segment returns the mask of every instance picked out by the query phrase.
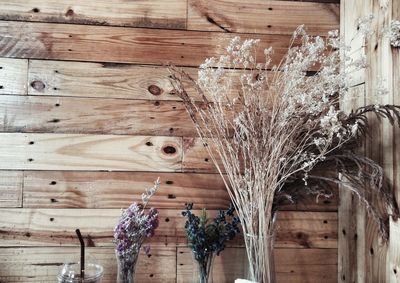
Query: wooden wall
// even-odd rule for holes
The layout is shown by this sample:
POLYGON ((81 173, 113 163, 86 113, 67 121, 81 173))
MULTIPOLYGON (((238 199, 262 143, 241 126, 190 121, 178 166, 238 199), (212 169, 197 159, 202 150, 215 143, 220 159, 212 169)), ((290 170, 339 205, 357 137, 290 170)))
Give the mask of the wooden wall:
MULTIPOLYGON (((391 46, 385 31, 389 26, 392 20, 400 20, 400 0, 345 0, 341 6, 341 33, 345 40, 352 48, 349 54, 353 56, 366 56, 368 67, 357 73, 352 84, 351 91, 354 95, 351 105, 346 105, 347 108, 363 106, 367 104, 400 104, 400 82, 399 78, 400 62, 400 49, 391 46), (371 33, 365 40, 357 34, 359 18, 369 17, 371 15, 375 16, 371 22, 371 33), (378 94, 377 90, 382 87, 388 91, 383 94, 378 94)), ((375 222, 358 203, 358 199, 347 192, 340 192, 339 221, 339 282, 348 283, 400 283, 400 223, 397 219, 389 218, 389 230, 390 238, 388 243, 383 242, 378 233, 378 228, 375 222)), ((366 142, 360 151, 377 162, 382 166, 395 195, 396 201, 400 201, 400 172, 399 168, 400 160, 400 132, 398 128, 392 127, 388 121, 378 121, 375 117, 371 116, 372 133, 374 133, 366 142)), ((369 199, 373 204, 378 206, 383 205, 373 199, 369 199)))
MULTIPOLYGON (((135 200, 159 175, 163 184, 151 203, 160 209, 161 223, 153 242, 151 257, 141 256, 137 276, 139 282, 191 282, 193 267, 190 253, 186 246, 180 212, 185 202, 194 201, 197 208, 204 207, 213 210, 226 207, 229 202, 224 186, 200 142, 182 104, 171 89, 163 63, 172 62, 195 74, 197 66, 207 57, 221 54, 229 39, 237 35, 247 38, 260 38, 264 47, 272 45, 275 49, 275 61, 279 60, 286 49, 292 31, 300 24, 306 24, 311 34, 323 34, 339 26, 339 6, 336 0, 313 2, 304 1, 226 0, 139 0, 135 1, 115 0, 82 1, 74 0, 2 0, 0 4, 0 270, 0 282, 53 282, 60 265, 78 255, 78 242, 74 236, 74 229, 80 228, 89 247, 90 257, 105 266, 105 282, 115 282, 115 259, 112 241, 112 230, 122 209, 135 200)), ((316 201, 310 197, 297 204, 284 206, 279 214, 276 248, 276 269, 279 283, 337 282, 337 199, 316 201)), ((243 277, 246 270, 245 252, 241 241, 230 246, 216 262, 213 282, 232 282, 234 278, 243 277)))

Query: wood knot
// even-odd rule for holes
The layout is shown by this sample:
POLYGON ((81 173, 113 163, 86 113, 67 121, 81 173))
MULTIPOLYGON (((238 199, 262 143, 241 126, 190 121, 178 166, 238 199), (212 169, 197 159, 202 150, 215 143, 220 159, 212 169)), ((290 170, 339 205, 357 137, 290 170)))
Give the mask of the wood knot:
POLYGON ((37 80, 33 81, 32 81, 30 85, 31 85, 31 87, 37 91, 38 91, 42 92, 45 88, 45 84, 41 81, 37 80))
POLYGON ((74 15, 74 11, 72 9, 68 9, 65 15, 66 17, 70 17, 74 15))
POLYGON ((148 87, 148 91, 152 94, 156 96, 158 96, 162 94, 163 90, 159 87, 156 85, 151 85, 148 87))
POLYGON ((176 148, 172 146, 169 145, 162 148, 162 149, 164 153, 169 154, 175 154, 176 152, 176 148))

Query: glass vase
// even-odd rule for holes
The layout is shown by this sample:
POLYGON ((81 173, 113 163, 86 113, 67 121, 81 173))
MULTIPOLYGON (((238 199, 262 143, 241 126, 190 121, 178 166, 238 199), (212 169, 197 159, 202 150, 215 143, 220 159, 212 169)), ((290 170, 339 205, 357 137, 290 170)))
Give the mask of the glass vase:
POLYGON ((138 253, 134 254, 122 256, 116 255, 117 259, 118 268, 117 273, 117 283, 132 283, 134 282, 135 272, 136 265, 138 257, 138 253))
POLYGON ((195 273, 197 278, 193 281, 195 282, 200 283, 211 283, 213 282, 212 275, 213 266, 215 255, 214 253, 208 253, 204 260, 205 261, 199 261, 195 260, 197 265, 197 273, 195 273))

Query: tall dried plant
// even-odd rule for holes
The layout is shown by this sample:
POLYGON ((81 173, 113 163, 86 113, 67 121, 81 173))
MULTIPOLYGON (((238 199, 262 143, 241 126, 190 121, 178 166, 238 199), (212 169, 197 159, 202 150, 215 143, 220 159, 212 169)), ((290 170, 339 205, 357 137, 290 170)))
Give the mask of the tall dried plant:
POLYGON ((367 113, 371 112, 388 119, 393 124, 400 122, 400 107, 389 105, 370 105, 348 113, 338 110, 339 101, 345 99, 348 92, 348 80, 352 73, 366 66, 363 59, 354 60, 342 54, 348 49, 341 43, 337 32, 330 32, 326 38, 308 36, 301 26, 295 32, 286 55, 277 66, 272 64, 272 48, 264 50, 265 60, 261 63, 255 57, 258 40, 251 39, 242 41, 237 37, 232 40, 224 55, 219 58, 209 58, 201 65, 196 79, 174 66, 170 66, 170 80, 177 94, 182 100, 207 150, 224 181, 242 224, 250 268, 250 279, 257 282, 274 282, 274 263, 272 254, 275 216, 279 203, 287 199, 291 200, 307 193, 326 194, 325 183, 338 183, 355 192, 379 224, 384 237, 388 236, 386 225, 389 216, 388 207, 392 213, 399 214, 390 190, 384 183, 382 168, 372 160, 356 154, 354 149, 366 134, 368 127, 367 113), (373 207, 367 200, 366 193, 373 194, 387 205, 384 210, 373 207), (186 91, 189 86, 194 87, 201 98, 201 102, 186 91), (310 76, 309 69, 318 69, 310 76))

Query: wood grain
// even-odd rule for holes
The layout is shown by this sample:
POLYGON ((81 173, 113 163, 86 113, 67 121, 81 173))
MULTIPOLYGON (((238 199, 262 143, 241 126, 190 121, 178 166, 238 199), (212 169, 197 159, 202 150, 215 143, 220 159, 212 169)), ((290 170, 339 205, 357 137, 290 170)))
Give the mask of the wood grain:
POLYGON ((275 1, 251 0, 244 3, 239 3, 235 0, 219 0, 215 1, 197 0, 189 0, 188 17, 188 29, 233 32, 271 34, 286 34, 291 35, 296 29, 300 25, 304 24, 310 34, 326 36, 328 31, 338 29, 339 25, 339 5, 333 4, 307 3, 284 1, 275 1))
MULTIPOLYGON (((29 209, 25 208, 16 210, 3 208, 0 212, 0 246, 18 246, 22 245, 33 246, 76 245, 75 232, 76 227, 82 227, 82 234, 90 246, 112 246, 112 231, 121 213, 121 209, 29 209)), ((336 248, 337 242, 334 236, 337 232, 337 214, 333 212, 313 212, 315 213, 282 211, 278 216, 277 222, 278 228, 276 242, 276 247, 309 248, 336 248), (329 238, 324 237, 329 234, 329 238)), ((187 243, 184 228, 185 219, 181 214, 181 209, 159 209, 160 224, 153 242, 162 243, 166 245, 177 245, 187 243)), ((209 215, 214 215, 217 211, 209 210, 209 215)))
MULTIPOLYGON (((129 206, 132 201, 140 201, 140 196, 144 189, 150 187, 156 178, 160 176, 161 184, 160 189, 152 199, 152 204, 159 208, 171 208, 182 209, 187 202, 194 202, 197 207, 204 207, 208 209, 219 209, 228 207, 230 200, 221 178, 218 174, 181 173, 141 172, 97 172, 61 171, 25 171, 23 185, 24 189, 23 200, 23 207, 28 208, 117 208, 129 206)), ((337 211, 338 196, 335 190, 333 196, 328 199, 321 199, 317 201, 314 196, 306 194, 294 203, 285 203, 280 206, 279 210, 314 211, 337 211)))
POLYGON ((0 169, 65 170, 81 170, 150 171, 175 171, 181 169, 181 139, 172 137, 128 136, 106 135, 52 134, 36 134, 4 133, 0 136, 0 169))
MULTIPOLYGON (((0 248, 0 282, 30 282, 53 283, 56 281, 57 275, 63 263, 68 262, 76 262, 79 258, 79 248, 75 247, 35 247, 27 248, 22 247, 18 248, 0 248)), ((139 282, 164 282, 171 283, 176 282, 176 273, 170 270, 175 270, 176 262, 176 249, 173 247, 165 247, 152 245, 151 253, 152 257, 147 257, 144 253, 139 256, 138 264, 135 279, 139 282)), ((103 266, 104 270, 103 282, 116 283, 117 273, 117 264, 115 256, 114 248, 86 248, 87 261, 95 262, 103 266)))
POLYGON ((197 133, 190 119, 182 102, 176 101, 155 101, 89 98, 63 97, 10 96, 4 95, 0 97, 0 122, 3 126, 3 132, 59 133, 86 134, 145 135, 168 136, 195 136, 197 133))
POLYGON ((145 172, 75 172, 43 171, 26 171, 24 175, 24 201, 23 206, 27 208, 116 208, 128 207, 134 201, 141 202, 141 195, 145 189, 151 187, 156 179, 160 177, 161 184, 157 194, 152 197, 151 204, 158 208, 168 208, 183 209, 185 203, 194 202, 197 207, 204 207, 208 209, 219 209, 228 207, 230 201, 220 176, 216 174, 177 173, 145 172))
POLYGON ((16 94, 23 95, 27 94, 27 82, 28 64, 28 60, 24 59, 18 59, 0 58, 0 94, 16 94))
MULTIPOLYGON (((0 56, 5 57, 40 59, 49 59, 106 62, 123 63, 156 64, 160 65, 170 62, 176 65, 185 66, 199 66, 206 58, 225 54, 225 48, 229 42, 235 35, 227 33, 192 31, 111 27, 40 23, 14 22, 2 21, 0 25, 0 56)), ((283 35, 257 35, 261 41, 257 54, 259 60, 263 61, 263 50, 271 45, 274 49, 273 62, 278 63, 286 52, 291 36, 283 35)), ((241 34, 243 39, 255 36, 241 34)))
MULTIPOLYGON (((180 100, 174 93, 171 85, 168 79, 169 72, 165 67, 149 66, 143 66, 127 64, 98 63, 34 60, 30 60, 29 69, 29 94, 36 95, 65 96, 97 97, 112 98, 136 99, 157 100, 180 100), (42 84, 34 82, 41 82, 42 84)), ((196 68, 184 68, 184 70, 194 76, 198 73, 196 68)))
POLYGON ((101 0, 94 2, 85 2, 77 0, 48 0, 44 1, 36 0, 19 1, 15 0, 5 0, 1 2, 0 20, 27 21, 32 21, 97 25, 110 25, 140 27, 162 28, 183 29, 186 25, 186 1, 182 0, 171 0, 167 1, 160 0, 150 1, 146 0, 126 1, 121 0, 113 1, 101 0))
POLYGON ((22 207, 22 201, 23 175, 23 171, 0 171, 0 207, 22 207))

